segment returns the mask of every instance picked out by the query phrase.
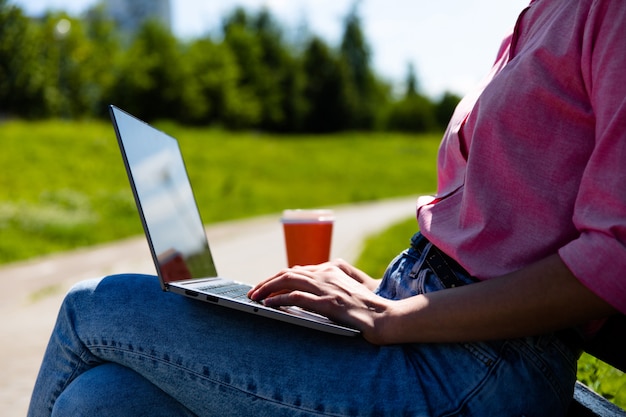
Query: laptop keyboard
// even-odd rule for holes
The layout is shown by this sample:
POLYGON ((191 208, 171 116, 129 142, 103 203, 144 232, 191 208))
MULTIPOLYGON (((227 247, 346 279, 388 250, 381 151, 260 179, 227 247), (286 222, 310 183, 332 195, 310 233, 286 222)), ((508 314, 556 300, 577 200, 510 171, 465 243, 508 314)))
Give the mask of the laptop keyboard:
POLYGON ((202 287, 196 289, 208 292, 217 295, 230 298, 235 300, 252 302, 254 302, 247 297, 248 292, 252 287, 249 285, 237 283, 226 283, 222 284, 209 285, 202 287))

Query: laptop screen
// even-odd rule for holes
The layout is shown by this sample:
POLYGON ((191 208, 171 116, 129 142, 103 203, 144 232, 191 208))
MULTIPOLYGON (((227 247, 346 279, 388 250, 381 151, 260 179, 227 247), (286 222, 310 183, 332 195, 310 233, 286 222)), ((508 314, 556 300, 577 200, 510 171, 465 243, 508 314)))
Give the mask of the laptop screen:
POLYGON ((178 142, 173 138, 111 105, 111 114, 137 205, 158 272, 164 282, 201 278, 215 277, 217 273, 206 237, 203 224, 195 201, 178 142))

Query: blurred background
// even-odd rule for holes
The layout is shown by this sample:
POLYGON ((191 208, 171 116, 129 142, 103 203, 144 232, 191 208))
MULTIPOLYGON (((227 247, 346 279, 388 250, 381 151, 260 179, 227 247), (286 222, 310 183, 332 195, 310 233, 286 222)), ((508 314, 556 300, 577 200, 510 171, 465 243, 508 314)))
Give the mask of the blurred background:
POLYGON ((36 118, 48 117, 79 118, 104 116, 106 103, 113 102, 147 120, 166 118, 190 124, 296 132, 324 132, 351 129, 427 130, 443 126, 456 101, 478 83, 487 72, 501 40, 527 1, 449 0, 430 2, 371 0, 226 0, 203 2, 188 0, 0 0, 0 116, 36 118))

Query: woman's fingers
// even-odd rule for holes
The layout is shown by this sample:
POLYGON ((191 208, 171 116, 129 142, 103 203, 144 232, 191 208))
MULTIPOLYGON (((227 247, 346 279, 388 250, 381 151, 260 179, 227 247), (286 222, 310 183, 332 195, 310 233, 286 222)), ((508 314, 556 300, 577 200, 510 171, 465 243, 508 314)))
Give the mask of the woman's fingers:
POLYGON ((316 281, 310 273, 301 268, 295 268, 282 271, 275 276, 259 284, 247 294, 253 301, 260 301, 277 294, 283 294, 298 290, 314 294, 319 294, 320 290, 316 281))
POLYGON ((262 302, 267 306, 273 307, 294 306, 323 315, 334 321, 353 326, 361 330, 366 338, 370 337, 375 329, 374 322, 382 316, 387 307, 386 301, 372 292, 368 285, 355 277, 355 271, 343 263, 331 263, 312 266, 296 267, 284 270, 256 286, 249 294, 251 299, 262 302))

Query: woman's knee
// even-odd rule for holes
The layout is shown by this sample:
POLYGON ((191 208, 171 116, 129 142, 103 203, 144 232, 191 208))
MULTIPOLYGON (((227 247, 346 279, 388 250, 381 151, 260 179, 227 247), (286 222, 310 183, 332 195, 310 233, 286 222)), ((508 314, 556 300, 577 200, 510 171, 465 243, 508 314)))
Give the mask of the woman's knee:
POLYGON ((92 304, 95 297, 116 299, 128 297, 131 294, 141 294, 147 292, 161 292, 157 277, 156 276, 137 274, 121 274, 117 275, 112 275, 100 278, 81 281, 72 286, 65 297, 65 302, 81 304, 85 299, 89 299, 87 303, 92 304))

